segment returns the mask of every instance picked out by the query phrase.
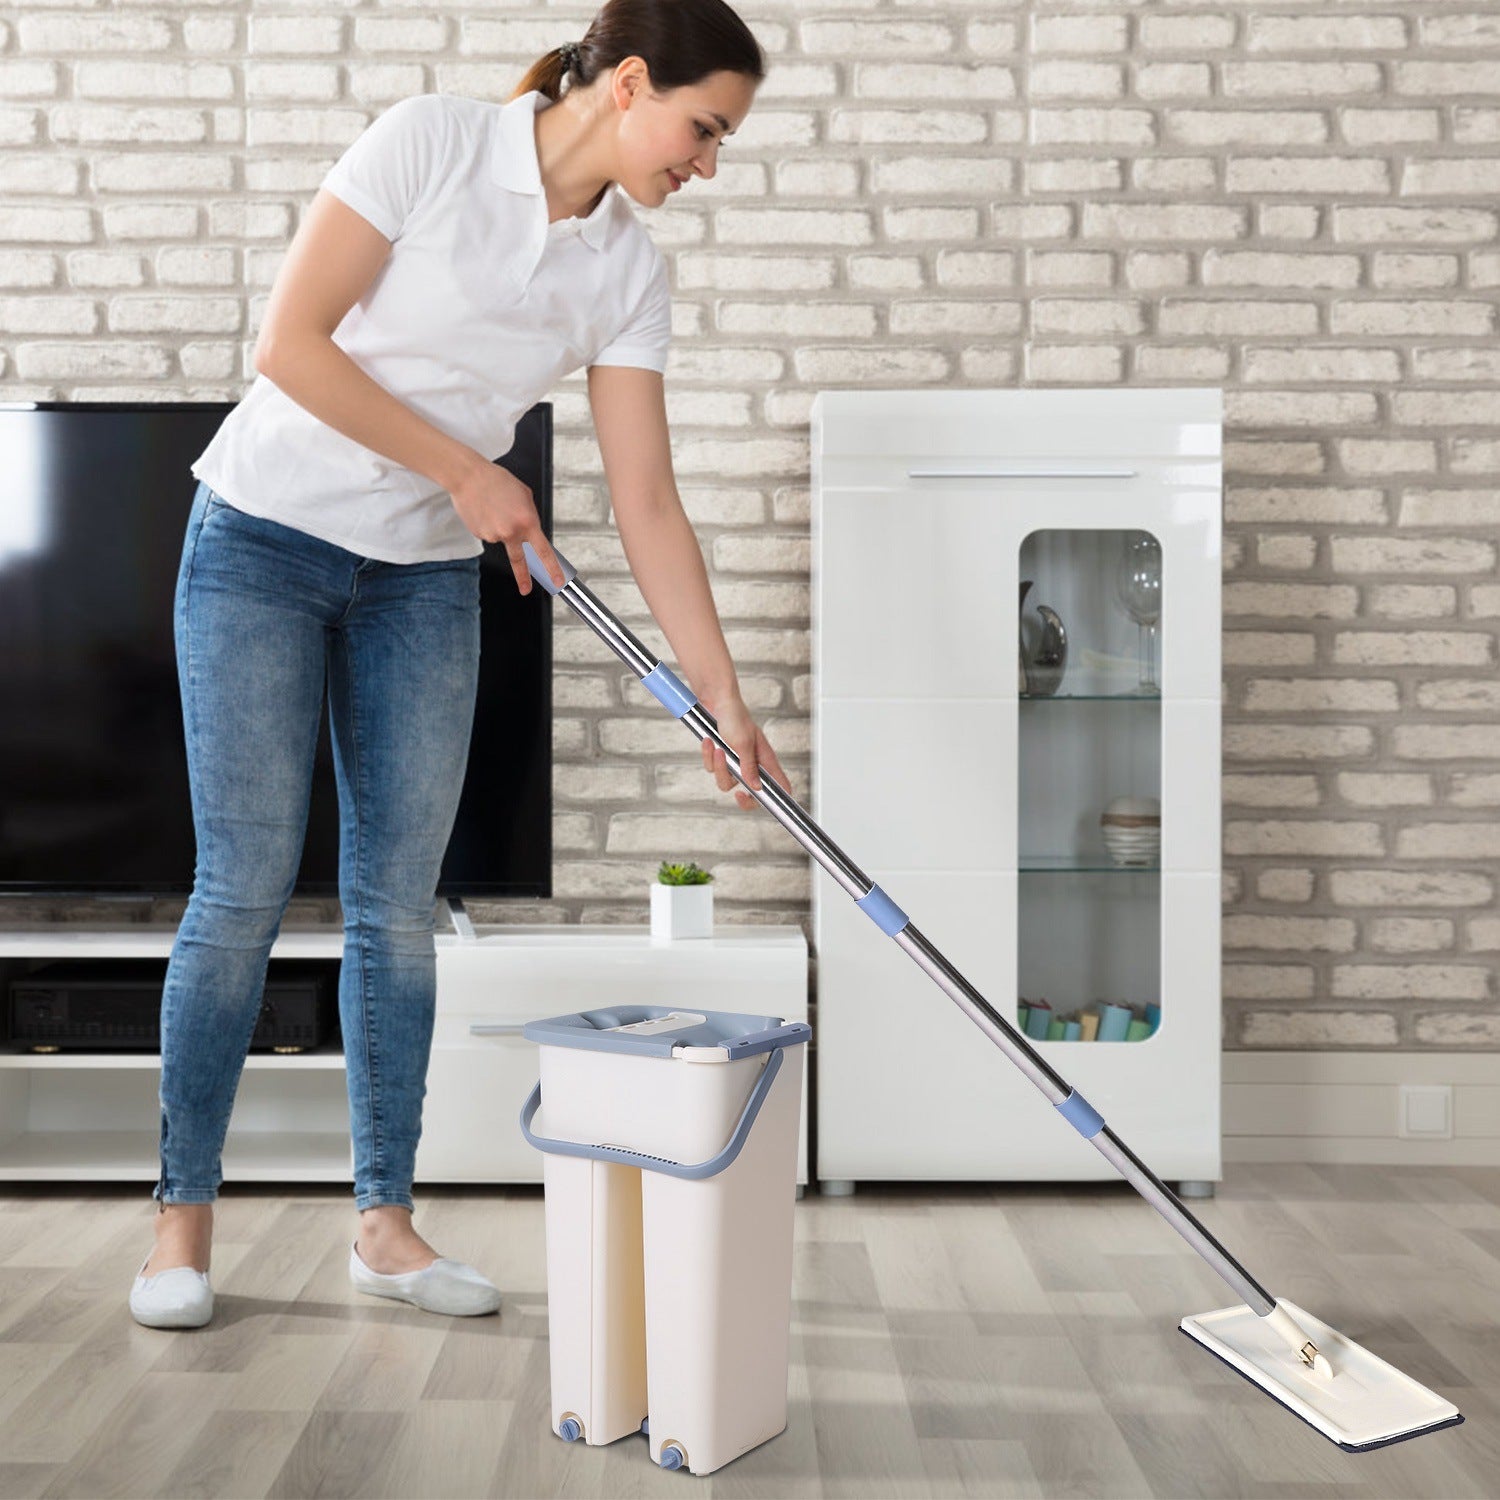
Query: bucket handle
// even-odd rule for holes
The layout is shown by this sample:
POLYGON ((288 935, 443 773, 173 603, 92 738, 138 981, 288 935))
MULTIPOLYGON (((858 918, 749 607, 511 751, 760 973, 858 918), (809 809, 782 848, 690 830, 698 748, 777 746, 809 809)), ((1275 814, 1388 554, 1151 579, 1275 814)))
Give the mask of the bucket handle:
POLYGON ((765 1030, 725 1040, 720 1044, 732 1061, 767 1051, 808 1041, 811 1035, 810 1027, 805 1022, 793 1021, 765 1030))
POLYGON ((782 1064, 784 1048, 775 1046, 751 1093, 728 1143, 712 1158, 694 1165, 688 1165, 618 1147, 585 1144, 548 1138, 533 1133, 531 1124, 541 1104, 541 1082, 534 1087, 520 1115, 520 1127, 527 1141, 539 1151, 588 1158, 641 1168, 691 1180, 700 1180, 716 1175, 731 1165, 738 1156, 782 1064))

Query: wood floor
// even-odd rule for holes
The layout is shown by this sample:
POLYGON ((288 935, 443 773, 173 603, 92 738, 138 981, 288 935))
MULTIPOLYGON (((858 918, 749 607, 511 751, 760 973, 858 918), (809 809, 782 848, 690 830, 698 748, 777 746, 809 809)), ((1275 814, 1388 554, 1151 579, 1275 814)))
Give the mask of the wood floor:
POLYGON ((1466 1425, 1367 1455, 1343 1454, 1175 1331, 1178 1317, 1236 1300, 1126 1187, 864 1189, 852 1199, 805 1198, 797 1216, 789 1428, 778 1438, 705 1479, 655 1469, 640 1437, 597 1449, 565 1444, 549 1432, 543 1212, 539 1190, 419 1189, 416 1225, 443 1253, 478 1264, 508 1295, 499 1317, 449 1320, 353 1292, 344 1269, 355 1220, 347 1189, 226 1187, 216 1212, 215 1319, 205 1330, 172 1333, 137 1327, 125 1306, 129 1285, 151 1243, 150 1187, 0 1189, 0 1496, 304 1497, 893 1496, 1493 1497, 1500 1493, 1500 1171, 1236 1166, 1203 1217, 1260 1280, 1457 1402, 1466 1425))

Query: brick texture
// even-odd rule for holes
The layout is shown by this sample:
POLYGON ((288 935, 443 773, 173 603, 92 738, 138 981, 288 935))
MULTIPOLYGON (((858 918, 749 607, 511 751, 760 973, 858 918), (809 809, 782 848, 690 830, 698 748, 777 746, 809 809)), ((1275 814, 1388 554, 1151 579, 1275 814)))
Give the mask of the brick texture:
MULTIPOLYGON (((1477 0, 1269 7, 1244 0, 868 0, 745 4, 771 68, 748 124, 724 150, 719 178, 643 217, 673 264, 678 334, 667 389, 677 471, 747 694, 805 799, 808 782, 808 403, 819 386, 1220 383, 1226 390, 1225 1005, 1229 1047, 1500 1047, 1495 861, 1500 854, 1500 694, 1496 688, 1500 529, 1500 20, 1477 0)), ((245 0, 110 11, 54 0, 0 19, 0 395, 4 398, 238 397, 276 265, 301 212, 342 145, 392 100, 433 89, 502 100, 539 49, 581 33, 592 7, 450 7, 439 17, 353 0, 336 14, 268 13, 245 0)), ((695 857, 715 869, 722 920, 806 920, 811 875, 799 849, 759 813, 740 813, 697 767, 682 735, 583 629, 560 617, 557 644, 557 898, 550 906, 484 909, 495 920, 640 921, 646 881, 661 856, 695 857)), ((559 387, 559 529, 600 594, 665 655, 617 545, 580 376, 559 387)), ((829 830, 857 857, 858 830, 829 830)))

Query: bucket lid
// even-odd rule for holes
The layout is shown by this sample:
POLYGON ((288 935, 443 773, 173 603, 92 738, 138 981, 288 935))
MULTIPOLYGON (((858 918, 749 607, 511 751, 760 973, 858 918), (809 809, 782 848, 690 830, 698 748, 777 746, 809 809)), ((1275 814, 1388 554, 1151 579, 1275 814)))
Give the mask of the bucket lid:
POLYGON ((786 1022, 778 1016, 704 1011, 682 1007, 623 1005, 528 1022, 522 1031, 527 1040, 547 1045, 670 1058, 677 1047, 723 1048, 731 1059, 808 1041, 812 1032, 805 1022, 786 1022))

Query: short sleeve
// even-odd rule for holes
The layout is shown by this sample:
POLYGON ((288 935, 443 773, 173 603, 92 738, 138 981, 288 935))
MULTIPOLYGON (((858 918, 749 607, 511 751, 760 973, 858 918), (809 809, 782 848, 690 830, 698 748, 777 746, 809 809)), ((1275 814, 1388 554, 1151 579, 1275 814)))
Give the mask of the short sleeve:
POLYGON ((638 366, 665 373, 671 337, 671 295, 665 259, 657 252, 653 269, 642 297, 631 315, 603 349, 589 362, 591 366, 638 366))
POLYGON ((440 166, 450 114, 440 95, 421 95, 402 100, 385 110, 346 150, 325 177, 322 185, 372 224, 387 240, 396 240, 421 199, 440 184, 440 166))

